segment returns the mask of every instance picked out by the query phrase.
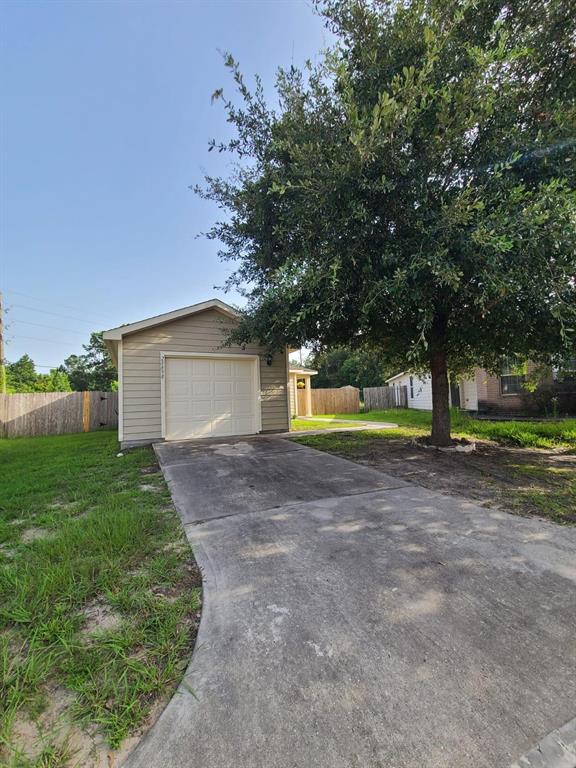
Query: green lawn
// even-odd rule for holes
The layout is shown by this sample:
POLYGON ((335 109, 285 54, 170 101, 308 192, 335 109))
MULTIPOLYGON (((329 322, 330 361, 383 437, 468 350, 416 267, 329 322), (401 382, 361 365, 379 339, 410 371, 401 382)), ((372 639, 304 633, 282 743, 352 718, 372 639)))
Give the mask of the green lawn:
MULTIPOLYGON (((489 440, 505 445, 538 448, 576 448, 576 419, 571 419, 552 422, 524 421, 492 421, 475 419, 459 411, 452 411, 452 429, 454 435, 489 440)), ((431 412, 412 409, 391 409, 357 414, 332 414, 328 418, 393 422, 398 424, 403 435, 409 437, 429 431, 431 424, 431 412)), ((396 430, 386 431, 385 437, 396 437, 401 436, 396 430)))
POLYGON ((70 743, 86 732, 100 734, 113 749, 146 720, 151 708, 179 682, 192 649, 200 603, 199 575, 150 448, 140 448, 118 458, 115 432, 96 433, 0 441, 0 764, 15 767, 85 765, 86 756, 74 755, 70 743))
MULTIPOLYGON (((313 430, 326 429, 345 428, 350 426, 348 423, 340 421, 331 417, 326 417, 326 420, 300 419, 294 417, 291 421, 291 430, 298 431, 313 430)), ((355 426, 362 426, 362 422, 359 421, 355 426)))

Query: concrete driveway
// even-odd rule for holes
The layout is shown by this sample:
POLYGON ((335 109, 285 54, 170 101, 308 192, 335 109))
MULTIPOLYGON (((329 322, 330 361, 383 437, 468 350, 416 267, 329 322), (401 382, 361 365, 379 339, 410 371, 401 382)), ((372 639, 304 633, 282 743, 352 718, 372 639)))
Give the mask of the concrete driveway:
POLYGON ((518 766, 576 766, 576 761, 576 674, 576 530, 537 520, 511 516, 402 482, 377 471, 277 438, 260 438, 219 443, 166 443, 155 448, 204 577, 204 607, 196 649, 186 678, 196 697, 182 687, 127 762, 129 768, 494 768, 518 766))

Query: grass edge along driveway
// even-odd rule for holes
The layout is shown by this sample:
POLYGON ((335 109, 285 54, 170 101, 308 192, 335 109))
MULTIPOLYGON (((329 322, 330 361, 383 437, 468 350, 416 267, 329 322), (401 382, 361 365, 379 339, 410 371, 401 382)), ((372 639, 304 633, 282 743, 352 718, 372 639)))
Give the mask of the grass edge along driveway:
POLYGON ((181 678, 194 642, 201 598, 200 577, 151 448, 140 448, 117 457, 116 433, 104 432, 0 441, 0 764, 16 768, 91 765, 100 753, 119 748, 124 740, 146 724, 155 706, 167 698, 181 678))
MULTIPOLYGON (((453 436, 458 437, 467 437, 494 441, 498 444, 530 448, 565 448, 576 451, 576 419, 566 419, 551 421, 525 420, 513 421, 494 421, 474 418, 454 408, 451 415, 453 436)), ((363 422, 389 422, 398 424, 398 429, 388 431, 384 437, 412 437, 430 433, 432 415, 430 411, 415 409, 403 409, 399 408, 355 414, 330 414, 323 417, 337 420, 342 419, 363 422)))
MULTIPOLYGON (((327 415, 327 419, 347 418, 351 424, 367 421, 397 422, 398 428, 391 429, 305 435, 293 438, 296 442, 375 467, 390 474, 448 493, 462 494, 501 505, 507 510, 521 514, 535 514, 561 523, 576 524, 576 420, 548 421, 494 421, 474 419, 460 412, 452 413, 454 435, 478 439, 478 451, 468 456, 431 452, 414 449, 411 439, 430 433, 431 412, 412 409, 391 409, 359 414, 345 414, 327 415)), ((335 422, 325 421, 328 427, 335 422)))

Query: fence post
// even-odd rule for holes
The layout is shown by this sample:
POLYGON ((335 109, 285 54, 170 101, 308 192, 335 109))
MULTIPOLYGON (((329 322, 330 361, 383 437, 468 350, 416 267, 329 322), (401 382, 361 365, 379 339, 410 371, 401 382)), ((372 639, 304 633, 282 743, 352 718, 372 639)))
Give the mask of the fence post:
POLYGON ((83 391, 83 408, 82 413, 83 431, 87 433, 90 429, 90 391, 83 391))

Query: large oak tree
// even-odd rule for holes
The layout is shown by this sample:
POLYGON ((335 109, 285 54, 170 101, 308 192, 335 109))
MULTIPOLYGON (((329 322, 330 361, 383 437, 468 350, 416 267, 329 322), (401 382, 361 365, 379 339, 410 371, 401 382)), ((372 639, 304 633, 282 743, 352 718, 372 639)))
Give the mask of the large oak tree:
POLYGON ((199 193, 217 202, 227 214, 208 234, 223 243, 222 256, 237 263, 230 284, 244 291, 248 305, 235 337, 239 341, 255 338, 275 350, 285 344, 326 346, 358 343, 379 348, 400 367, 432 372, 434 444, 450 442, 449 374, 458 375, 478 364, 494 370, 504 356, 514 355, 550 363, 573 349, 576 318, 576 212, 575 189, 576 107, 575 0, 411 0, 380 2, 333 0, 317 4, 337 42, 318 65, 278 71, 275 105, 267 103, 260 82, 250 91, 233 57, 226 57, 240 95, 230 99, 219 89, 236 136, 229 143, 211 146, 234 153, 238 162, 231 178, 208 178, 199 193))

